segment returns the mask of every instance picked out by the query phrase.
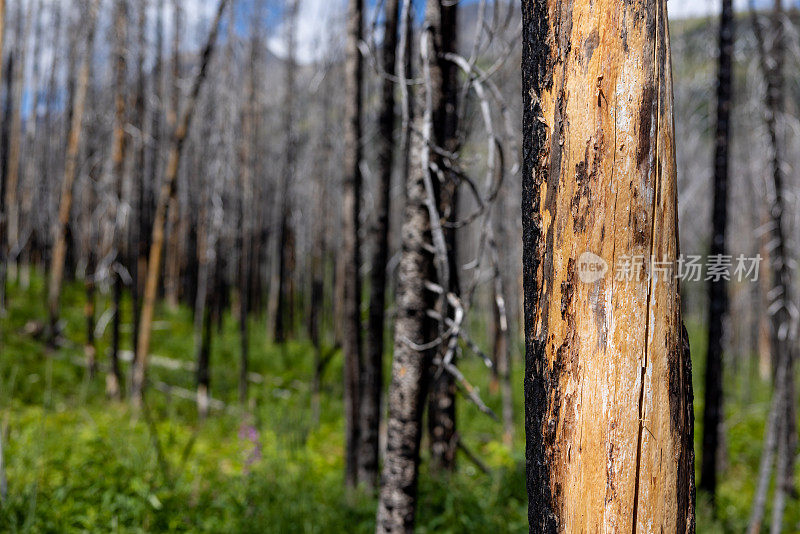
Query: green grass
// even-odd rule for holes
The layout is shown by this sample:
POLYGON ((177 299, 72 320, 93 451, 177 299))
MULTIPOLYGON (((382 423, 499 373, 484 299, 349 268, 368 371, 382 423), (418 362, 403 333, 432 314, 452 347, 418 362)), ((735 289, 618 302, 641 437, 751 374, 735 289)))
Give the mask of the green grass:
MULTIPOLYGON (((3 441, 8 481, 8 499, 0 508, 0 532, 373 532, 375 501, 371 494, 344 491, 341 359, 337 354, 325 374, 319 425, 312 423, 309 385, 313 364, 311 345, 301 340, 279 347, 269 344, 262 319, 253 318, 251 370, 267 377, 263 384, 251 384, 250 410, 236 409, 239 340, 235 320, 228 316, 213 342, 211 395, 229 404, 230 409, 198 422, 194 403, 150 389, 147 416, 133 414, 126 404, 106 401, 102 372, 92 380, 73 360, 82 358, 85 337, 83 313, 84 295, 80 284, 67 285, 62 303, 69 346, 49 354, 42 342, 22 333, 27 322, 45 317, 42 277, 34 275, 30 289, 9 288, 9 315, 1 320, 0 423, 6 429, 3 441)), ((511 449, 500 443, 501 427, 461 399, 458 406, 458 425, 465 442, 493 471, 487 476, 462 456, 456 473, 449 476, 430 476, 424 454, 419 489, 418 532, 527 532, 522 411, 521 362, 515 361, 517 433, 511 449)), ((707 499, 698 496, 698 532, 742 532, 752 498, 769 392, 767 385, 756 381, 746 403, 731 394, 727 404, 727 468, 720 483, 718 519, 712 520, 707 499)), ((183 308, 174 311, 158 309, 152 353, 186 361, 192 360, 191 312, 183 308)), ((467 357, 461 364, 490 407, 500 412, 500 395, 489 393, 487 372, 477 360, 467 357)), ((696 413, 702 414, 702 330, 690 328, 695 362, 696 413)), ((150 379, 193 390, 193 373, 152 367, 150 379)), ((786 524, 794 527, 800 523, 798 503, 791 502, 786 524)), ((98 342, 100 363, 106 362, 108 331, 98 342)), ((130 303, 125 301, 123 331, 130 332, 130 303)), ((471 332, 481 342, 480 328, 473 324, 471 332)), ((100 299, 98 317, 108 304, 100 299)), ((696 444, 702 434, 698 420, 696 444)))

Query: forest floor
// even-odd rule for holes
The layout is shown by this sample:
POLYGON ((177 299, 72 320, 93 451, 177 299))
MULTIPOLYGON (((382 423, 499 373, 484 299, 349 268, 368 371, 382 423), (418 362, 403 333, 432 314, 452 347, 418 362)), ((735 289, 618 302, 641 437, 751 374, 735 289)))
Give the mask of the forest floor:
MULTIPOLYGON (((304 340, 277 347, 268 343, 262 320, 254 319, 251 328, 251 371, 261 376, 250 387, 250 407, 245 411, 236 406, 239 333, 234 318, 227 315, 212 345, 211 395, 222 402, 206 421, 198 421, 194 402, 180 396, 194 390, 191 312, 185 308, 158 310, 151 353, 169 359, 151 367, 147 409, 135 415, 125 403, 113 403, 105 399, 103 369, 92 380, 82 365, 85 338, 84 293, 81 284, 67 285, 62 302, 68 345, 52 352, 29 330, 46 316, 43 279, 34 275, 29 288, 9 287, 8 314, 0 323, 0 424, 9 495, 0 507, 0 532, 373 532, 376 500, 364 492, 343 491, 343 431, 341 393, 341 358, 335 356, 324 375, 319 424, 312 422, 310 390, 314 349, 304 340)), ((502 445, 501 426, 461 399, 457 425, 467 447, 491 470, 486 474, 462 454, 455 474, 448 476, 430 476, 424 454, 419 493, 418 533, 527 532, 521 360, 516 358, 514 372, 517 430, 512 448, 502 445)), ((769 395, 768 385, 755 379, 748 388, 737 383, 733 391, 745 391, 741 398, 726 399, 727 453, 718 496, 718 519, 712 520, 709 503, 702 494, 698 494, 698 532, 743 532, 754 489, 769 395)), ((694 360, 696 445, 701 438, 703 334, 690 327, 694 360)), ((499 413, 500 397, 489 389, 489 372, 476 360, 465 359, 461 367, 489 405, 499 413)), ((800 504, 791 502, 786 518, 787 532, 800 530, 800 504)), ((100 365, 106 364, 110 324, 97 339, 100 365)), ((130 349, 130 302, 124 302, 123 348, 130 349)), ((98 294, 98 318, 103 322, 107 302, 98 294)))

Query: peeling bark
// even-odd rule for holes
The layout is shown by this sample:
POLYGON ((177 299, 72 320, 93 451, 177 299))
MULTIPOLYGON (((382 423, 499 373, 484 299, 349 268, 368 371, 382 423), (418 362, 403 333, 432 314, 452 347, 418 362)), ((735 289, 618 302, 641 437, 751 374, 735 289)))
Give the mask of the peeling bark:
POLYGON ((678 281, 655 270, 649 258, 674 263, 678 256, 677 196, 669 35, 665 0, 641 0, 636 2, 523 0, 523 268, 526 363, 525 383, 530 533, 611 530, 625 532, 694 532, 694 476, 691 365, 682 325, 678 281), (615 267, 619 261, 638 256, 646 258, 639 276, 617 281, 615 267), (598 280, 583 278, 587 251, 605 260, 610 271, 598 280))

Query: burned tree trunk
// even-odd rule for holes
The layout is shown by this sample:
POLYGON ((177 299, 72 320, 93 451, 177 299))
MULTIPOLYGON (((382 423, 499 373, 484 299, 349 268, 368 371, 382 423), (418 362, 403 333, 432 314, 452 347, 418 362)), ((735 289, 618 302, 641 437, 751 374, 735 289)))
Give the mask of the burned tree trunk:
POLYGON ((388 253, 389 219, 389 209, 394 149, 395 103, 395 83, 389 75, 395 71, 399 0, 387 0, 385 7, 385 23, 382 64, 383 69, 381 103, 379 115, 379 131, 377 139, 378 175, 379 180, 375 206, 376 220, 372 229, 373 249, 371 260, 369 313, 362 381, 360 420, 359 481, 373 487, 378 484, 379 429, 381 409, 381 394, 383 387, 383 368, 384 328, 388 253))
POLYGON ((175 196, 175 180, 177 176, 185 144, 196 106, 199 94, 205 80, 222 18, 228 0, 220 0, 215 18, 212 24, 209 36, 202 53, 199 71, 194 80, 189 96, 174 130, 166 169, 160 191, 153 222, 152 239, 147 269, 136 354, 134 358, 131 388, 131 397, 135 406, 140 406, 144 390, 151 331, 165 236, 165 225, 168 207, 175 196))
POLYGON ((298 0, 287 0, 286 27, 287 36, 286 81, 283 108, 283 125, 285 133, 284 165, 281 177, 279 219, 279 232, 277 236, 277 276, 274 286, 270 288, 274 295, 275 300, 273 337, 276 343, 282 343, 292 336, 294 327, 293 292, 294 235, 290 220, 292 208, 291 200, 291 184, 295 177, 296 167, 295 109, 296 43, 298 0))
MULTIPOLYGON (((456 52, 457 36, 457 3, 440 2, 428 10, 426 20, 430 32, 432 48, 428 49, 428 57, 423 59, 430 70, 429 99, 433 124, 433 143, 450 154, 457 154, 459 149, 458 132, 458 104, 457 67, 452 61, 445 59, 443 55, 456 52)), ((456 383, 453 374, 445 370, 443 363, 450 348, 450 343, 442 343, 439 348, 438 361, 431 368, 431 381, 429 397, 428 424, 432 469, 454 471, 458 440, 456 429, 456 383)), ((438 281, 448 291, 456 295, 460 294, 458 268, 457 238, 456 234, 458 199, 458 178, 452 170, 456 162, 434 155, 431 159, 442 172, 438 178, 431 181, 435 189, 446 251, 444 250, 446 278, 438 281)), ((446 299, 440 297, 437 310, 440 316, 453 320, 453 310, 446 299)))
POLYGON ((132 343, 134 354, 136 350, 140 305, 141 270, 140 260, 144 238, 141 221, 146 210, 147 196, 145 192, 147 188, 145 183, 147 156, 147 138, 151 134, 146 116, 147 83, 144 65, 147 53, 147 11, 149 7, 149 0, 140 0, 137 13, 136 91, 134 101, 134 127, 138 132, 133 175, 133 196, 135 204, 136 224, 130 224, 129 235, 130 250, 126 257, 129 262, 131 270, 131 293, 133 324, 132 343))
POLYGON ((357 468, 359 428, 359 392, 361 368, 361 323, 360 308, 361 286, 359 273, 360 263, 360 210, 362 178, 360 167, 362 153, 361 132, 363 63, 359 49, 363 29, 362 13, 364 0, 350 0, 347 19, 347 37, 345 71, 346 96, 344 126, 345 151, 344 160, 343 205, 343 233, 344 317, 343 326, 344 382, 346 442, 346 457, 345 480, 348 487, 357 484, 357 468))
POLYGON ((115 7, 114 28, 116 42, 114 56, 114 124, 111 155, 112 177, 116 190, 113 245, 117 268, 112 268, 113 288, 113 307, 112 338, 110 358, 111 364, 106 381, 106 392, 109 397, 119 399, 121 395, 120 389, 122 382, 119 359, 121 312, 123 281, 120 273, 123 260, 124 236, 118 211, 122 204, 125 159, 127 150, 126 117, 126 104, 127 66, 126 62, 127 40, 127 0, 116 0, 115 7))
POLYGON ((624 532, 694 532, 694 470, 691 365, 681 314, 678 281, 672 269, 678 257, 677 196, 670 49, 665 0, 597 6, 589 1, 523 0, 523 263, 526 360, 525 387, 530 533, 617 530, 624 532))
MULTIPOLYGON (((377 515, 376 532, 413 532, 415 518, 422 421, 434 354, 441 343, 440 332, 430 312, 436 309, 439 300, 428 284, 436 279, 445 289, 451 285, 445 279, 449 268, 441 234, 434 240, 434 231, 441 232, 439 197, 433 189, 432 164, 435 156, 431 146, 441 146, 446 116, 439 115, 444 103, 442 72, 437 66, 445 42, 441 39, 448 10, 456 7, 443 0, 428 0, 426 10, 424 30, 421 37, 421 54, 425 84, 417 92, 417 106, 425 112, 416 118, 411 137, 409 174, 406 180, 406 205, 403 218, 401 259, 398 270, 397 311, 391 381, 388 400, 387 443, 377 515), (434 249, 433 241, 440 244, 434 249)), ((441 160, 436 160, 437 166, 443 168, 441 160)))
POLYGON ((71 120, 68 139, 64 175, 62 181, 58 216, 54 233, 54 246, 52 255, 48 290, 49 336, 51 343, 58 334, 59 306, 67 248, 66 232, 72 204, 73 186, 76 178, 83 123, 83 117, 91 69, 91 61, 96 31, 97 14, 100 0, 93 0, 89 7, 86 47, 82 61, 72 107, 71 120))
MULTIPOLYGON (((723 322, 728 310, 727 282, 723 279, 715 280, 709 282, 708 342, 705 375, 705 395, 703 429, 703 444, 700 488, 708 492, 713 500, 716 490, 718 462, 723 413, 723 322)), ((717 99, 717 118, 714 163, 714 195, 712 221, 712 240, 710 251, 712 257, 726 254, 726 238, 728 191, 728 175, 730 127, 730 111, 732 100, 732 63, 734 22, 732 0, 723 0, 720 20, 717 99)))

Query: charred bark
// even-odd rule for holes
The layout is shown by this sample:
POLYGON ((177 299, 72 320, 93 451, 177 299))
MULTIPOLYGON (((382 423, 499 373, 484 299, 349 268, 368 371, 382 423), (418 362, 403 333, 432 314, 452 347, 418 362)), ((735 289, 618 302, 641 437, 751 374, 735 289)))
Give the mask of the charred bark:
POLYGON ((628 278, 617 280, 617 262, 640 255, 673 265, 678 256, 677 197, 669 36, 665 0, 597 6, 589 1, 523 0, 523 267, 526 358, 525 387, 529 521, 531 534, 596 530, 694 532, 694 475, 691 364, 681 318, 679 287, 675 276, 659 274, 650 260, 628 278), (604 264, 610 270, 598 278, 604 264))
POLYGON ((344 308, 343 337, 345 401, 346 455, 345 482, 349 486, 355 486, 358 480, 359 410, 361 363, 361 284, 359 272, 361 255, 360 246, 360 208, 362 179, 360 167, 362 153, 361 134, 363 62, 358 46, 362 38, 363 26, 363 0, 350 0, 347 18, 347 38, 345 72, 346 96, 344 126, 345 152, 344 159, 343 208, 343 242, 344 308))
MULTIPOLYGON (((709 287, 708 343, 705 375, 705 395, 703 429, 703 445, 700 487, 714 499, 717 482, 718 459, 720 452, 720 434, 723 422, 723 322, 727 314, 728 306, 727 284, 725 280, 710 280, 709 287)), ((732 65, 734 21, 732 0, 723 0, 720 20, 717 97, 717 120, 715 141, 713 203, 711 256, 725 255, 727 250, 726 243, 730 125, 730 110, 732 103, 732 65)))
POLYGON ((373 488, 378 482, 379 445, 378 441, 381 410, 381 395, 383 388, 383 362, 386 292, 391 181, 394 157, 395 100, 395 85, 389 74, 393 73, 395 66, 398 29, 398 16, 399 0, 387 0, 385 6, 385 23, 382 62, 383 71, 377 142, 378 174, 378 192, 375 205, 376 219, 372 229, 373 253, 371 258, 369 312, 362 379, 360 422, 359 481, 373 488))

